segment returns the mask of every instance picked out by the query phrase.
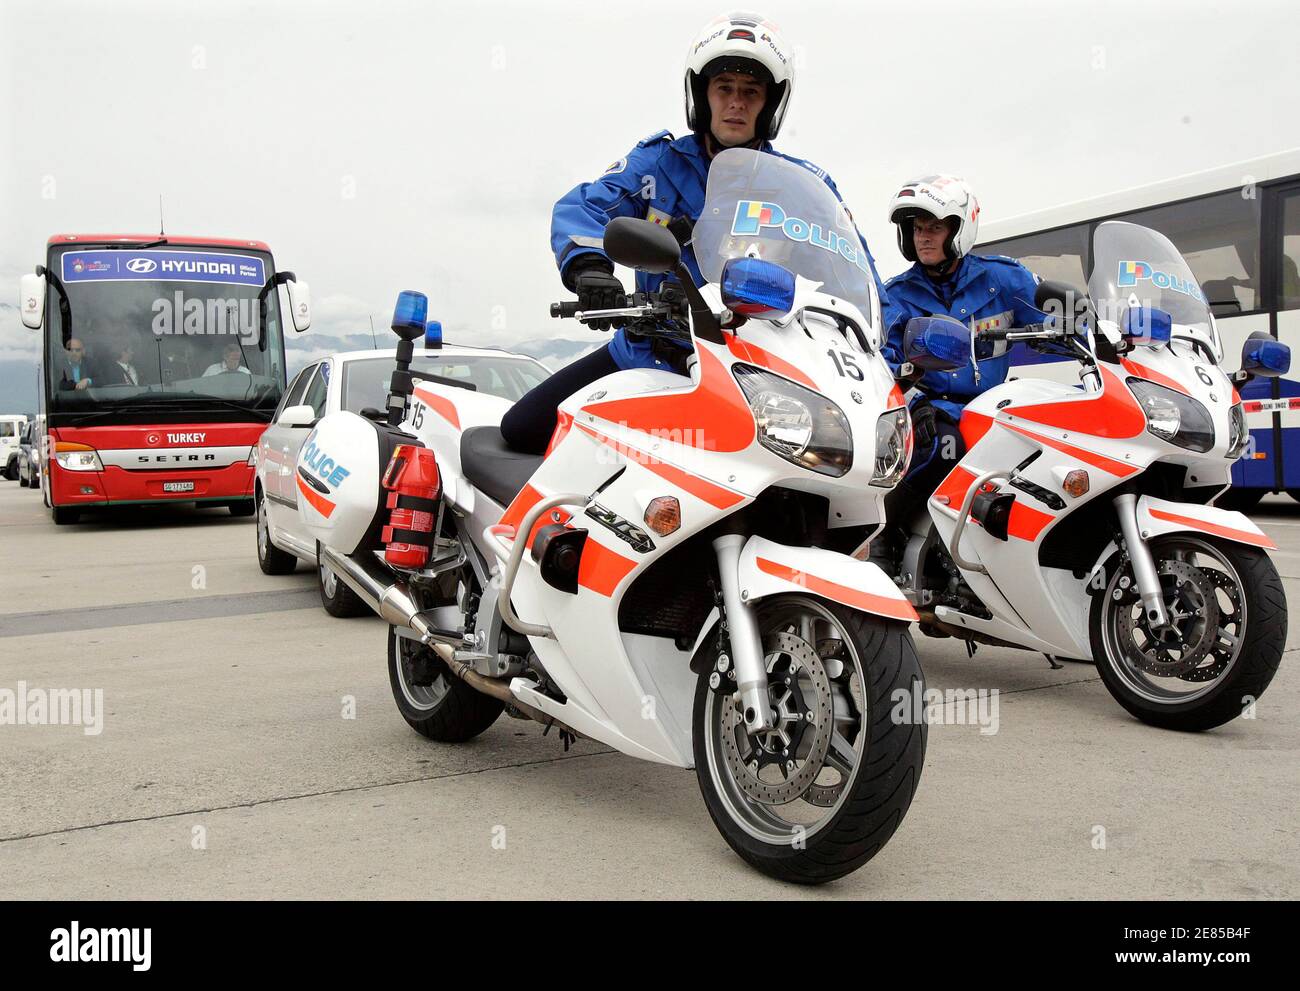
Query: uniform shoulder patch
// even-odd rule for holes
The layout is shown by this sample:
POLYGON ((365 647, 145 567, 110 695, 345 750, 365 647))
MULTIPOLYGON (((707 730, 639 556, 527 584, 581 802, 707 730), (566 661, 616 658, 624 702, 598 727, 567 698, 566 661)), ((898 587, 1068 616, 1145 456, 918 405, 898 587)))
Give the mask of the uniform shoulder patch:
POLYGON ((665 129, 654 133, 641 140, 636 147, 645 147, 663 140, 670 141, 674 140, 673 135, 670 131, 665 129))

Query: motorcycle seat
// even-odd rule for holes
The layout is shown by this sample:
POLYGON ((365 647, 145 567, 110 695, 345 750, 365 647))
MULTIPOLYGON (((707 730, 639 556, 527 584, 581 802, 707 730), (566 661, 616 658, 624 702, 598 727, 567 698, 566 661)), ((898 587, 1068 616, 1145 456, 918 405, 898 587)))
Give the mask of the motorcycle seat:
POLYGON ((461 467, 464 477, 478 489, 503 507, 508 506, 544 460, 544 456, 517 452, 508 446, 498 426, 485 425, 466 429, 462 434, 460 450, 461 467))

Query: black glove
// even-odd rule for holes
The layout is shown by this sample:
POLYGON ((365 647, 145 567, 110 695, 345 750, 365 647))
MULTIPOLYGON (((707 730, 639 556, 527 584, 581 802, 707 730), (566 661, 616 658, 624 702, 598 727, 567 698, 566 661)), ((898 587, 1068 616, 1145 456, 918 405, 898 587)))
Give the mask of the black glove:
MULTIPOLYGON (((613 273, 613 264, 601 256, 593 255, 574 261, 570 274, 573 289, 578 296, 579 310, 592 310, 618 308, 626 305, 625 291, 622 283, 613 273)), ((586 322, 587 326, 597 330, 609 330, 616 321, 608 319, 586 322)))
POLYGON ((926 399, 922 398, 912 404, 909 410, 912 422, 914 443, 914 457, 919 458, 929 452, 935 441, 937 434, 937 427, 935 422, 936 408, 926 399))

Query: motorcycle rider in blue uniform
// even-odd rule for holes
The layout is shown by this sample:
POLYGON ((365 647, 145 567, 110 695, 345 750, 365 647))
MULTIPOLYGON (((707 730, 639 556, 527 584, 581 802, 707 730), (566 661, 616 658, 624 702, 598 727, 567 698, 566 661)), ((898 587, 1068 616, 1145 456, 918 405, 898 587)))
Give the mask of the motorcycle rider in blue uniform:
MULTIPOLYGON (((601 247, 605 225, 615 217, 639 217, 666 226, 683 245, 683 261, 698 286, 704 282, 689 243, 692 227, 703 207, 711 159, 725 148, 746 147, 777 155, 811 170, 840 196, 828 174, 810 163, 775 152, 770 142, 778 133, 790 100, 794 82, 793 51, 776 28, 758 15, 735 13, 714 20, 701 32, 688 51, 685 78, 686 117, 692 133, 676 139, 666 130, 646 137, 595 181, 578 185, 557 202, 553 214, 551 243, 564 286, 577 294, 580 310, 622 307, 625 289, 601 247)), ((686 374, 691 345, 636 335, 620 328, 610 343, 563 368, 519 400, 506 415, 500 428, 508 445, 519 452, 543 453, 554 429, 558 404, 583 386, 615 371, 636 368, 660 368, 686 374)), ((669 276, 636 273, 637 291, 658 291, 669 276)), ((587 324, 597 330, 609 330, 614 320, 587 324)))
MULTIPOLYGON (((914 452, 906 476, 887 499, 887 517, 892 523, 905 524, 901 515, 926 505, 931 494, 966 451, 959 425, 964 406, 974 397, 1006 381, 1010 360, 1007 342, 980 342, 980 333, 1042 322, 1046 316, 1033 306, 1037 278, 1019 262, 1006 256, 969 254, 977 239, 979 207, 974 193, 962 179, 945 175, 929 175, 903 185, 889 203, 889 220, 897 226, 899 250, 913 265, 886 283, 885 326, 888 338, 883 353, 895 371, 904 361, 904 332, 907 321, 915 317, 945 314, 971 327, 980 361, 949 372, 930 371, 921 378, 909 406, 913 418, 914 452)), ((876 543, 882 543, 887 557, 898 534, 892 526, 873 546, 873 556, 877 556, 876 543)))

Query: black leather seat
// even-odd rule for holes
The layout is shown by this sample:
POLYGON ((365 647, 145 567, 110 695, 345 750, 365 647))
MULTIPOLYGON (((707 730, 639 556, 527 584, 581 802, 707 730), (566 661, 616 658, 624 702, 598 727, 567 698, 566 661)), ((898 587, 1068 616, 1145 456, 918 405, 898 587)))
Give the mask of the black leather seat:
POLYGON ((544 460, 544 456, 520 453, 508 447, 499 428, 495 426, 478 426, 463 431, 460 452, 462 473, 474 486, 504 507, 510 503, 544 460))

